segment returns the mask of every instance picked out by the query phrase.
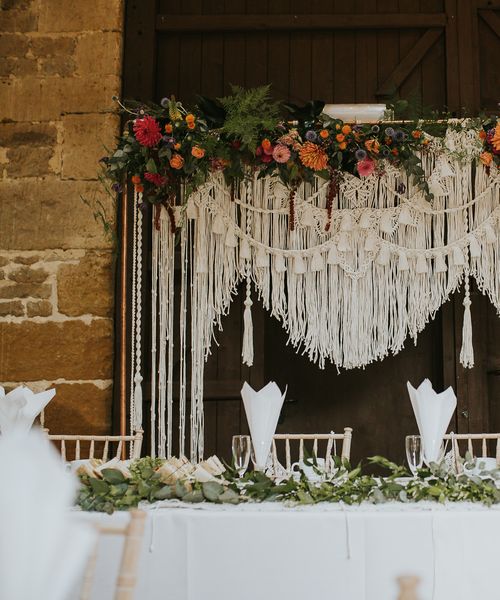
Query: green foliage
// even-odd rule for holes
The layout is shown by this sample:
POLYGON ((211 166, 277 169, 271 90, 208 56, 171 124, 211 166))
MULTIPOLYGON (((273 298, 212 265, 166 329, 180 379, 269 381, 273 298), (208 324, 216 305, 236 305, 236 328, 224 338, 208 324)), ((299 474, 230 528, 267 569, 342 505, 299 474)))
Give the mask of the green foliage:
POLYGON ((276 481, 259 471, 248 472, 241 480, 233 469, 229 467, 221 480, 201 483, 193 480, 176 481, 175 484, 167 485, 161 481, 158 469, 164 461, 160 459, 143 458, 133 462, 130 469, 132 475, 128 480, 119 470, 105 468, 101 478, 81 475, 81 488, 76 502, 85 510, 111 513, 115 510, 125 510, 136 506, 141 502, 152 502, 175 499, 191 503, 207 502, 236 504, 246 502, 278 501, 293 505, 315 504, 322 502, 342 502, 351 506, 365 502, 376 504, 388 502, 477 502, 488 506, 500 503, 500 492, 495 483, 494 474, 482 477, 451 474, 440 464, 419 470, 416 478, 409 478, 406 469, 380 456, 369 458, 369 463, 384 468, 389 474, 385 477, 376 477, 363 473, 362 464, 352 468, 348 462, 335 457, 335 471, 332 476, 318 482, 311 482, 302 472, 298 479, 292 478, 276 481))
POLYGON ((220 103, 226 112, 225 120, 220 130, 229 137, 242 142, 245 147, 254 152, 260 140, 261 132, 273 131, 279 123, 279 103, 272 101, 270 94, 270 86, 268 85, 247 90, 239 86, 231 85, 232 94, 218 99, 220 103))

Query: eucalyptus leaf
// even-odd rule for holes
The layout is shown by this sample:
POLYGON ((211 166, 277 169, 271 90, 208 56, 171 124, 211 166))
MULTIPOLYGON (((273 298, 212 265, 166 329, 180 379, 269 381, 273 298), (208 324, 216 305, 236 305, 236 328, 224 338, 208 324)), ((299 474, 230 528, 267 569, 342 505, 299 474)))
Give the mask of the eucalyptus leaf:
POLYGON ((224 487, 219 483, 215 481, 209 481, 202 484, 202 490, 203 494, 207 500, 214 502, 218 501, 221 495, 224 491, 224 487))
POLYGON ((116 484, 125 482, 125 478, 122 472, 116 469, 107 468, 102 470, 102 473, 104 480, 111 484, 116 484))

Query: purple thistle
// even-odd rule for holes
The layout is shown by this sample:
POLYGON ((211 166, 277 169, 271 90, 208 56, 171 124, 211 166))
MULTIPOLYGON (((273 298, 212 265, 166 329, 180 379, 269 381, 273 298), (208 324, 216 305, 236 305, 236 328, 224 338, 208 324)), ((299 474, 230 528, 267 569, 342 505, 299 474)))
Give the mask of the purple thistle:
POLYGON ((393 137, 395 133, 394 129, 391 127, 387 127, 385 130, 385 135, 388 137, 393 137))
POLYGON ((378 133, 380 131, 380 127, 377 125, 373 125, 371 129, 372 132, 374 133, 378 133))
POLYGON ((366 151, 363 149, 360 148, 356 150, 355 155, 356 159, 359 161, 366 159, 367 155, 366 151))
POLYGON ((402 142, 404 139, 404 132, 401 130, 396 130, 394 134, 394 138, 396 142, 402 142))
POLYGON ((385 157, 389 156, 391 153, 390 149, 386 147, 383 147, 382 150, 382 155, 385 157))
POLYGON ((308 130, 305 135, 305 137, 308 141, 313 142, 314 142, 317 140, 317 136, 316 132, 312 130, 308 130))
POLYGON ((114 182, 111 187, 114 192, 119 193, 122 191, 122 187, 118 182, 114 182))

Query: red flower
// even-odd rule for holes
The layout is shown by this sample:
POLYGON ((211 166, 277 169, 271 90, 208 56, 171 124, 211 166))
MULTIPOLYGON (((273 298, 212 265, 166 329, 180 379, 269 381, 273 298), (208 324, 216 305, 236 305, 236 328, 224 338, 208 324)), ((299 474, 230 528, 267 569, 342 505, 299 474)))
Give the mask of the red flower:
POLYGON ((157 173, 153 173, 147 172, 143 175, 145 179, 153 184, 157 187, 160 187, 166 184, 167 178, 157 173))
POLYGON ((374 172, 375 168, 375 162, 369 158, 357 162, 357 169, 360 176, 366 177, 370 175, 374 172))
POLYGON ((161 140, 162 136, 159 124, 152 116, 145 116, 144 118, 135 120, 133 127, 136 139, 142 146, 153 147, 161 140))

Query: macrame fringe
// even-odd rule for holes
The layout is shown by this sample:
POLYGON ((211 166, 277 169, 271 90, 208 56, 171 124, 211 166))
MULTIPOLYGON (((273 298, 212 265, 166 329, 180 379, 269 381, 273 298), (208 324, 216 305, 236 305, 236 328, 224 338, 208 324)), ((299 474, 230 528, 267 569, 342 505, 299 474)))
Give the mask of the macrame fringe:
MULTIPOLYGON (((330 361, 339 368, 362 367, 401 350, 409 336, 414 341, 431 318, 463 281, 466 289, 461 360, 466 367, 473 364, 472 327, 468 286, 469 272, 500 313, 500 263, 499 208, 500 175, 475 164, 479 150, 476 131, 449 129, 442 147, 432 140, 421 164, 436 194, 430 204, 404 173, 389 163, 383 175, 359 179, 346 173, 333 187, 331 181, 316 179, 290 191, 275 178, 248 176, 231 196, 221 173, 214 173, 188 200, 185 215, 185 252, 180 252, 184 267, 176 264, 176 246, 166 214, 155 217, 160 231, 153 230, 152 346, 152 439, 159 454, 174 452, 172 435, 174 379, 173 364, 184 346, 173 348, 174 286, 180 271, 182 304, 191 316, 178 324, 181 332, 190 326, 190 372, 180 378, 190 382, 190 414, 185 424, 191 461, 203 457, 203 374, 210 347, 241 281, 246 281, 242 359, 249 366, 253 361, 252 286, 266 310, 282 322, 292 346, 322 368, 330 361)), ((179 420, 186 409, 186 401, 179 403, 179 420)), ((184 434, 179 430, 179 449, 183 452, 184 434)))

